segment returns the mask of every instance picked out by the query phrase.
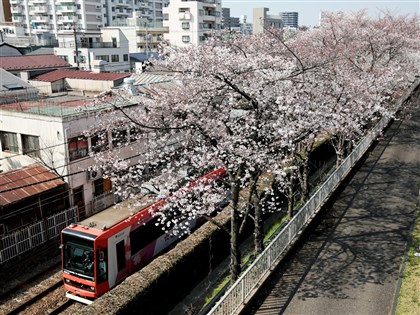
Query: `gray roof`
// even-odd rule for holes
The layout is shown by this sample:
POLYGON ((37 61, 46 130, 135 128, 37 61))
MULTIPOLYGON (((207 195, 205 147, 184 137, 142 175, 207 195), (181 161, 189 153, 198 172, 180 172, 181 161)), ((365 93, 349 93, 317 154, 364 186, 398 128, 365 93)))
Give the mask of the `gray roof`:
POLYGON ((25 54, 27 55, 54 55, 54 48, 52 47, 42 47, 27 53, 25 54))
POLYGON ((16 90, 21 88, 26 89, 37 89, 25 81, 16 76, 1 68, 0 69, 0 79, 1 77, 0 84, 0 90, 1 92, 6 91, 10 91, 14 89, 16 90))

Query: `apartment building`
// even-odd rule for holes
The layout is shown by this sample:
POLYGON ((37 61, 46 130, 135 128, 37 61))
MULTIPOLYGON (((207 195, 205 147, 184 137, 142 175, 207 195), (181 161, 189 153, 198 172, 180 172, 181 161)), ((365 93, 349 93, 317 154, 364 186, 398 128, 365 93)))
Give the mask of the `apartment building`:
POLYGON ((217 36, 221 28, 222 14, 221 0, 192 0, 188 1, 170 1, 169 5, 163 8, 164 20, 162 25, 169 27, 169 33, 165 35, 165 39, 169 40, 171 45, 181 47, 191 45, 197 45, 213 36, 217 36))
POLYGON ((169 33, 169 28, 163 26, 163 21, 154 21, 150 20, 146 17, 144 17, 140 11, 134 12, 132 17, 125 19, 117 19, 113 21, 113 27, 117 27, 124 35, 128 40, 128 48, 130 54, 139 53, 143 53, 147 56, 154 52, 158 52, 160 43, 164 40, 164 34, 169 33))
POLYGON ((89 31, 79 31, 75 29, 71 30, 63 30, 59 31, 57 36, 58 40, 58 47, 54 47, 54 54, 68 62, 74 67, 84 70, 100 72, 104 71, 111 72, 130 72, 129 49, 129 41, 119 28, 110 27, 99 30, 89 31))
POLYGON ((13 22, 24 26, 26 35, 34 35, 40 38, 56 37, 59 31, 74 29, 74 24, 78 30, 97 30, 105 26, 111 26, 114 19, 125 19, 132 16, 135 11, 139 12, 144 17, 152 21, 163 21, 163 16, 162 9, 168 0, 66 0, 9 0, 13 22))
POLYGON ((280 12, 280 16, 282 20, 282 25, 283 27, 296 28, 297 30, 298 26, 298 12, 280 12))

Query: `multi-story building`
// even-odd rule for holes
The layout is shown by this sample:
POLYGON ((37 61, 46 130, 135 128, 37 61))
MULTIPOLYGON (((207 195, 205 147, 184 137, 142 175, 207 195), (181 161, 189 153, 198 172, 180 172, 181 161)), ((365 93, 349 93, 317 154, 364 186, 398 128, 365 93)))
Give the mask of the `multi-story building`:
POLYGON ((152 21, 163 21, 163 16, 162 9, 168 0, 61 0, 9 0, 11 8, 12 22, 24 25, 26 35, 35 35, 41 38, 56 37, 60 31, 72 29, 74 25, 81 30, 97 30, 105 26, 111 26, 114 19, 125 19, 132 16, 133 12, 138 11, 144 17, 152 21))
MULTIPOLYGON (((99 121, 113 115, 122 115, 112 109, 112 104, 89 106, 86 100, 72 96, 66 96, 62 99, 46 99, 35 102, 25 102, 3 105, 0 110, 2 121, 0 133, 0 145, 1 171, 5 172, 38 162, 52 169, 66 181, 69 187, 70 203, 78 207, 78 216, 83 218, 112 205, 116 200, 114 196, 110 179, 102 178, 100 169, 89 169, 96 164, 89 153, 107 150, 118 151, 118 154, 122 159, 132 157, 134 152, 140 152, 143 146, 141 142, 133 140, 133 127, 127 126, 124 135, 127 143, 123 141, 119 133, 118 141, 115 140, 115 133, 106 133, 100 131, 95 135, 87 137, 84 132, 97 125, 99 121), (83 106, 84 110, 79 109, 83 106)), ((132 163, 137 162, 138 157, 132 159, 132 163)), ((130 103, 124 107, 129 111, 130 103)), ((123 130, 123 126, 118 127, 123 130)))
POLYGON ((168 33, 169 31, 168 27, 163 27, 163 21, 152 21, 142 16, 140 11, 136 11, 131 18, 114 20, 113 27, 118 27, 128 40, 128 45, 129 53, 143 53, 147 55, 151 52, 158 52, 160 43, 164 40, 164 34, 168 33))
POLYGON ((164 35, 166 39, 168 39, 171 45, 181 47, 191 45, 197 45, 209 38, 218 34, 221 28, 221 14, 222 10, 221 5, 221 0, 193 0, 189 1, 171 1, 168 6, 163 8, 164 20, 163 25, 169 27, 169 33, 164 35))
POLYGON ((282 21, 282 25, 283 27, 296 28, 297 30, 298 26, 298 12, 280 12, 280 16, 282 21))
POLYGON ((97 31, 89 31, 67 30, 59 31, 58 36, 58 47, 54 48, 54 54, 69 62, 73 66, 85 70, 93 70, 113 72, 129 72, 130 68, 128 40, 119 28, 110 27, 97 31))
POLYGON ((264 32, 264 28, 281 28, 282 26, 282 20, 280 16, 270 15, 268 13, 269 9, 267 8, 254 8, 253 11, 253 34, 257 34, 262 33, 264 32))

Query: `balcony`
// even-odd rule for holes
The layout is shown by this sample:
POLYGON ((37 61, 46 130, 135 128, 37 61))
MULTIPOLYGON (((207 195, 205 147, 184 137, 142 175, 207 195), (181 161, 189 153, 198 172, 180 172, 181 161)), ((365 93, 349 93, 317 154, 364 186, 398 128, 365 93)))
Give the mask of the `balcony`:
POLYGON ((58 5, 56 8, 57 15, 58 14, 66 12, 75 12, 77 9, 78 8, 74 5, 58 5))
POLYGON ((25 20, 23 16, 13 16, 12 18, 12 22, 15 23, 23 23, 25 20))
POLYGON ((9 1, 11 5, 16 4, 21 4, 21 1, 19 0, 9 0, 9 1))
POLYGON ((22 6, 12 6, 11 9, 11 13, 14 14, 23 14, 24 11, 23 10, 22 6))
POLYGON ((38 34, 47 33, 51 31, 48 27, 44 26, 38 26, 34 28, 32 28, 31 33, 34 34, 38 34))
POLYGON ((49 11, 48 12, 48 7, 46 6, 33 6, 29 8, 29 11, 32 13, 48 13, 49 11))
POLYGON ((57 23, 60 24, 64 24, 69 23, 73 24, 74 23, 74 19, 73 16, 57 16, 57 23))
POLYGON ((48 2, 48 0, 29 0, 28 3, 28 5, 41 4, 47 4, 48 2))
POLYGON ((49 16, 32 16, 31 19, 32 24, 35 23, 49 23, 50 19, 49 20, 49 16))
POLYGON ((114 3, 116 7, 120 7, 122 6, 124 7, 128 7, 132 5, 126 0, 119 0, 115 2, 114 3))

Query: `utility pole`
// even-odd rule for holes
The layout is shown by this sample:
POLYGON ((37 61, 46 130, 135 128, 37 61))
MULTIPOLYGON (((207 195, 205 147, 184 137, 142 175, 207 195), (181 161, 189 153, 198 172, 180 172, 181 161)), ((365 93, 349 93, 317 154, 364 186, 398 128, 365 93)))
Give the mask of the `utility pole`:
POLYGON ((146 56, 148 59, 148 20, 147 17, 145 23, 146 33, 146 37, 145 35, 146 42, 145 46, 146 52, 146 56))
POLYGON ((76 22, 74 22, 73 25, 74 37, 75 45, 76 61, 77 67, 79 70, 79 57, 78 46, 77 39, 76 26, 76 22))

